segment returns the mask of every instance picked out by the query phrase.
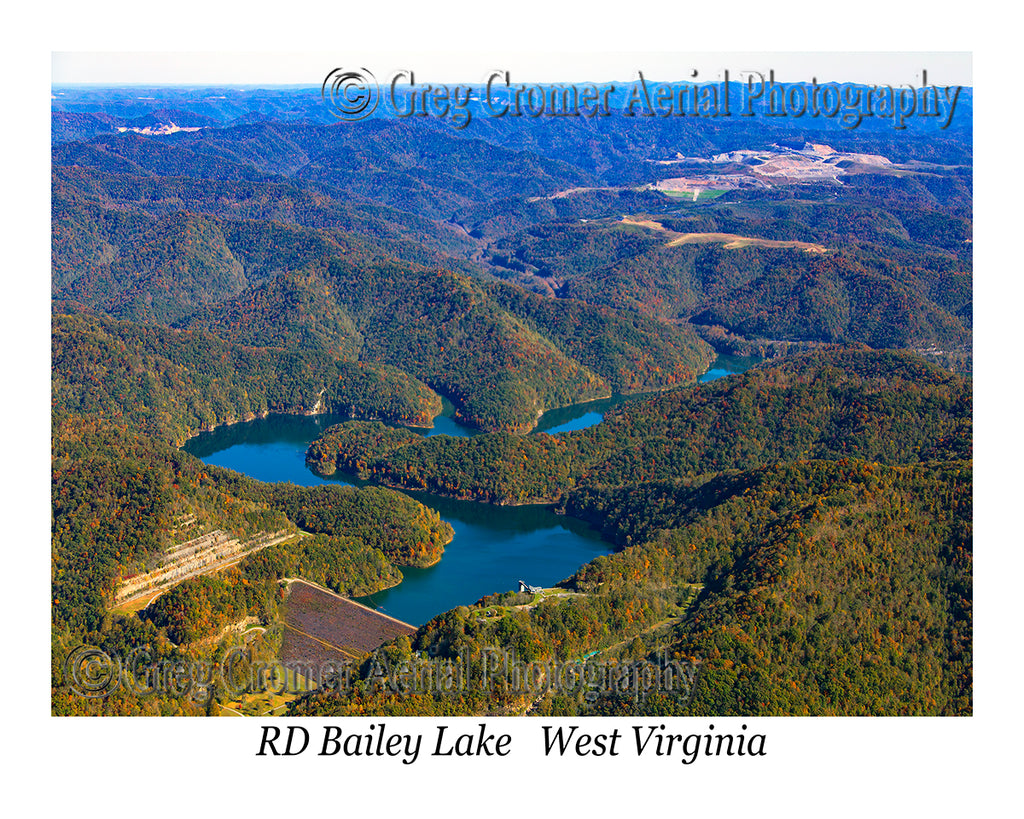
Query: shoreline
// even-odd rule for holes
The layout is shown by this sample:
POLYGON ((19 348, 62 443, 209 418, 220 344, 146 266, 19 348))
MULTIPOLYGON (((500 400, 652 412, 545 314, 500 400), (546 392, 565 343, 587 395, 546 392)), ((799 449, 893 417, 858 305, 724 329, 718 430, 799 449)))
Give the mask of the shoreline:
MULTIPOLYGON (((192 432, 185 440, 177 443, 177 449, 183 450, 188 443, 205 434, 209 434, 226 427, 249 423, 274 417, 306 417, 313 418, 325 415, 343 415, 341 413, 324 410, 315 412, 303 410, 295 411, 272 411, 267 408, 257 413, 247 413, 246 417, 229 419, 192 432)), ((434 418, 441 417, 441 413, 431 418, 430 426, 387 420, 380 417, 373 417, 354 415, 347 416, 346 420, 377 421, 390 425, 406 427, 412 429, 433 429, 434 418)))

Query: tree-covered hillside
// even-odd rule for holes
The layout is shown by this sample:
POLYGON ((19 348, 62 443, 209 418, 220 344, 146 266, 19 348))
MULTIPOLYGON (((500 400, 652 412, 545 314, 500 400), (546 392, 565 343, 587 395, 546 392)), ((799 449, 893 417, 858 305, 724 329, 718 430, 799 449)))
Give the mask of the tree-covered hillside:
POLYGON ((716 383, 680 389, 618 407, 598 427, 558 436, 481 435, 470 439, 413 439, 355 421, 330 428, 310 447, 306 460, 318 471, 348 470, 395 486, 502 503, 517 503, 560 500, 578 486, 619 485, 681 478, 730 469, 747 469, 800 458, 860 458, 888 463, 909 463, 937 459, 971 457, 971 383, 913 355, 855 350, 834 350, 794 356, 716 383))
POLYGON ((528 595, 496 595, 442 615, 421 627, 411 640, 396 640, 362 668, 362 679, 343 692, 317 692, 296 702, 289 712, 298 715, 497 713, 718 715, 841 714, 962 714, 971 712, 971 466, 961 460, 893 467, 850 458, 836 461, 798 461, 735 475, 697 492, 687 484, 659 488, 657 512, 648 503, 648 485, 629 487, 604 500, 616 504, 619 529, 642 533, 637 544, 586 565, 564 583, 567 594, 537 601, 528 595), (608 669, 646 662, 651 667, 700 668, 692 686, 609 689, 596 669, 590 685, 559 685, 552 669, 582 661, 608 669), (398 669, 415 669, 426 657, 457 659, 471 679, 483 679, 489 666, 491 685, 437 692, 404 688, 398 669), (541 670, 532 687, 503 673, 493 654, 495 645, 512 652, 513 661, 541 670))

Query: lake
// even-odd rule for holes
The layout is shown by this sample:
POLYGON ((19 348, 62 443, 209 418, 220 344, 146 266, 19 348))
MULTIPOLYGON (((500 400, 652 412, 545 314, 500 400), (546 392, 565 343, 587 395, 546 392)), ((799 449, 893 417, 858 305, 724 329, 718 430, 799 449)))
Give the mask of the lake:
POLYGON ((729 375, 743 372, 762 361, 761 357, 743 357, 723 354, 718 356, 706 373, 699 377, 699 382, 706 383, 729 375))
MULTIPOLYGON (((520 578, 531 585, 551 586, 597 556, 611 552, 611 547, 581 521, 554 514, 547 506, 502 507, 411 492, 409 496, 434 509, 453 527, 455 535, 438 564, 425 569, 400 567, 405 579, 400 585, 358 601, 417 627, 442 611, 473 602, 487 594, 517 589, 520 578)), ((279 415, 219 428, 191 439, 184 448, 209 464, 232 469, 263 481, 285 481, 304 486, 334 483, 360 485, 358 481, 338 474, 324 480, 305 467, 305 450, 326 428, 347 418, 328 415, 312 417, 279 415)), ((448 418, 456 434, 470 434, 448 418)))
MULTIPOLYGON (((583 564, 613 549, 583 522, 557 515, 545 506, 509 507, 449 499, 426 493, 407 492, 412 497, 435 510, 454 528, 455 535, 438 564, 425 569, 401 567, 404 579, 401 585, 358 600, 398 619, 417 626, 448 609, 473 603, 484 595, 516 589, 520 579, 531 585, 549 586, 571 575, 583 564)), ((332 483, 365 485, 341 475, 321 479, 305 467, 306 448, 328 427, 348 417, 327 414, 313 417, 284 415, 272 416, 205 432, 188 441, 182 448, 209 464, 228 468, 266 482, 290 482, 304 487, 332 483)), ((535 432, 561 433, 595 425, 601 421, 606 410, 628 398, 617 396, 544 413, 535 432)), ((452 419, 453 406, 445 400, 443 415, 436 419, 432 430, 416 430, 424 435, 473 435, 478 433, 452 419)), ((707 381, 747 369, 759 360, 720 356, 701 380, 707 381)))

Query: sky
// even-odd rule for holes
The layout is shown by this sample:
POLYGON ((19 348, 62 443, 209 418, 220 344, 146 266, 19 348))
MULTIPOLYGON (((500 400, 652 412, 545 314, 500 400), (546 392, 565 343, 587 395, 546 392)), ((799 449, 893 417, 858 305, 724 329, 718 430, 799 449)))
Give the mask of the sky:
POLYGON ((464 51, 427 50, 393 51, 376 50, 358 45, 332 51, 275 52, 207 51, 177 52, 134 52, 62 51, 52 53, 52 84, 232 85, 319 85, 334 67, 366 67, 380 80, 406 68, 415 71, 420 82, 484 82, 493 70, 509 70, 513 82, 636 80, 639 71, 651 80, 721 81, 727 69, 731 79, 742 81, 742 72, 757 71, 767 76, 771 70, 779 82, 858 82, 867 84, 922 85, 922 70, 926 70, 929 84, 972 86, 972 60, 970 52, 686 52, 643 51, 551 52, 514 50, 464 51))

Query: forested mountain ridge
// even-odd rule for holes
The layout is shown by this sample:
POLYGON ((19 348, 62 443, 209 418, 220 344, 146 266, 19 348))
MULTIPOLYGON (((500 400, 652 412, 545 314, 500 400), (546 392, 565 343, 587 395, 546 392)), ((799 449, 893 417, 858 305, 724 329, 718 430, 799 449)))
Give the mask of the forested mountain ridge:
MULTIPOLYGON (((176 616, 174 642, 215 635, 223 625, 242 616, 270 617, 278 578, 299 572, 344 594, 373 591, 401 582, 398 566, 425 566, 437 561, 452 536, 451 527, 423 505, 391 490, 327 486, 307 489, 285 484, 264 484, 203 463, 161 441, 110 423, 70 420, 56 429, 52 487, 54 522, 52 555, 54 639, 66 652, 83 639, 95 645, 127 638, 139 622, 134 615, 111 611, 116 587, 128 576, 157 567, 166 549, 194 535, 213 530, 225 531, 244 541, 273 530, 292 534, 289 540, 245 557, 241 567, 248 568, 249 588, 244 599, 224 593, 217 579, 191 578, 180 583, 160 611, 188 600, 176 616), (195 596, 204 597, 215 588, 223 607, 198 605, 195 596)), ((158 654, 185 657, 188 649, 162 645, 154 633, 146 637, 158 654)))
POLYGON ((276 552, 318 569, 320 580, 346 590, 380 582, 390 586, 399 579, 388 560, 407 566, 435 562, 451 532, 431 511, 397 493, 375 490, 352 497, 352 491, 326 487, 317 492, 264 484, 206 465, 176 447, 203 428, 244 420, 270 411, 308 413, 328 408, 427 427, 441 410, 441 399, 426 386, 394 368, 340 360, 324 352, 245 347, 202 333, 87 316, 55 316, 53 325, 52 425, 54 633, 82 633, 110 625, 109 609, 115 587, 125 576, 151 568, 163 550, 203 531, 224 530, 243 540, 272 530, 298 532, 297 525, 322 537, 298 551, 295 545, 276 547, 276 552), (352 510, 362 507, 360 528, 354 529, 352 510), (384 544, 379 538, 389 525, 395 537, 384 544), (320 549, 314 562, 310 556, 314 544, 320 549), (425 554, 417 544, 431 544, 425 554), (319 505, 328 511, 313 515, 319 505))
POLYGON ((879 209, 856 209, 835 204, 819 208, 780 204, 774 209, 783 219, 740 219, 719 213, 685 218, 640 214, 625 220, 548 224, 501 240, 490 257, 513 281, 548 289, 561 296, 638 312, 673 321, 686 320, 698 325, 717 325, 744 337, 817 342, 862 342, 878 348, 970 347, 971 262, 969 228, 962 219, 937 215, 926 228, 920 213, 902 218, 915 229, 917 242, 900 222, 895 236, 867 241, 871 226, 893 218, 879 209), (756 240, 817 242, 824 253, 759 245, 756 240), (846 228, 821 229, 826 216, 846 222, 846 228), (922 243, 922 238, 943 246, 922 243))
MULTIPOLYGON (((967 461, 893 466, 842 458, 838 461, 798 461, 738 474, 698 500, 686 486, 664 493, 656 519, 637 544, 587 564, 563 584, 573 595, 531 603, 529 595, 494 595, 431 620, 410 639, 395 641, 362 667, 360 680, 342 692, 314 692, 289 707, 293 715, 520 713, 539 715, 644 714, 707 716, 811 714, 942 715, 970 713, 972 706, 971 475, 967 461), (694 683, 670 689, 641 686, 618 692, 600 684, 567 685, 548 675, 531 687, 494 671, 493 645, 506 647, 515 662, 551 669, 594 654, 613 669, 644 661, 662 669, 669 662, 699 664, 694 683), (396 668, 416 669, 424 656, 456 659, 470 678, 479 678, 490 661, 491 686, 430 692, 406 686, 401 676, 381 676, 396 668)), ((630 531, 651 514, 642 485, 620 510, 619 526, 630 531)))
POLYGON ((271 412, 313 413, 331 407, 365 417, 382 417, 394 422, 427 427, 441 410, 440 398, 422 383, 393 368, 340 360, 323 352, 251 347, 233 344, 201 331, 186 331, 85 316, 56 316, 53 320, 53 412, 55 425, 74 417, 114 420, 177 445, 201 430, 271 412))
POLYGON ((512 647, 519 662, 572 662, 595 653, 603 662, 697 662, 701 670, 693 688, 620 695, 603 689, 505 686, 469 693, 396 692, 373 682, 379 667, 364 666, 362 681, 343 694, 316 693, 294 703, 294 714, 490 712, 494 709, 557 715, 652 713, 669 715, 792 714, 963 714, 972 711, 972 564, 971 383, 911 354, 840 349, 792 356, 716 383, 682 389, 620 407, 596 428, 559 436, 480 436, 469 441, 421 442, 373 433, 373 425, 343 424, 310 447, 311 463, 331 452, 342 469, 429 480, 431 464, 440 466, 432 491, 475 491, 515 503, 515 494, 562 496, 561 509, 598 527, 624 550, 592 561, 561 585, 576 594, 523 606, 522 595, 495 595, 426 623, 408 643, 397 641, 385 650, 391 667, 418 663, 417 656, 455 657, 478 674, 493 643, 512 647), (499 476, 485 466, 496 459, 504 465, 499 476))
MULTIPOLYGON (((52 171, 55 259, 63 259, 68 252, 59 240, 83 234, 93 241, 109 240, 117 249, 121 234, 108 235, 105 229, 115 219, 149 223, 182 210, 229 220, 278 223, 346 233, 346 241, 360 243, 408 260, 450 264, 462 269, 469 266, 456 255, 470 253, 476 244, 461 229, 422 216, 371 203, 356 202, 320 186, 280 177, 250 182, 184 176, 164 177, 123 175, 79 166, 55 166, 52 171)), ((89 259, 71 256, 78 264, 89 259)))
MULTIPOLYGON (((626 163, 659 158, 667 144, 688 157, 733 150, 756 139, 769 143, 785 139, 827 143, 841 134, 853 152, 894 154, 893 161, 944 161, 950 164, 969 163, 972 153, 973 88, 957 88, 957 114, 944 124, 926 117, 913 123, 914 128, 895 132, 885 117, 868 118, 852 131, 836 120, 813 117, 670 117, 621 116, 633 93, 639 90, 633 82, 597 83, 601 92, 609 88, 609 109, 616 115, 604 117, 558 117, 556 127, 548 127, 547 117, 534 122, 541 127, 524 127, 523 118, 482 116, 482 105, 470 106, 475 114, 471 127, 456 131, 444 124, 427 120, 425 126, 469 139, 481 139, 515 150, 528 149, 542 155, 559 158, 596 173, 613 174, 626 163)), ((213 96, 195 96, 194 89, 161 87, 103 88, 62 87, 52 98, 53 143, 88 139, 97 134, 153 122, 224 129, 244 124, 292 124, 308 121, 320 125, 338 124, 330 108, 324 104, 319 84, 305 88, 251 88, 221 87, 210 90, 213 96)), ((384 104, 375 111, 373 121, 394 120, 394 111, 384 104)), ((475 82, 468 85, 479 99, 486 99, 485 89, 475 82)), ((742 99, 744 82, 730 84, 736 99, 742 99)), ((675 91, 687 93, 693 87, 687 82, 675 82, 675 91)), ((346 123, 354 129, 368 123, 346 123)))
POLYGON ((461 138, 450 131, 395 120, 333 125, 262 123, 214 131, 175 134, 163 140, 130 134, 97 137, 84 143, 74 142, 54 146, 54 165, 77 166, 120 174, 171 177, 184 176, 252 183, 277 176, 333 186, 358 200, 373 202, 443 220, 467 204, 500 198, 506 195, 535 196, 586 183, 593 179, 570 165, 522 151, 512 151, 480 140, 461 138))
POLYGON ((239 295, 249 283, 241 265, 234 257, 220 230, 207 220, 185 213, 172 215, 154 226, 143 243, 136 245, 109 265, 97 267, 77 278, 59 294, 65 299, 96 305, 101 312, 114 317, 146 322, 171 323, 193 312, 202 305, 239 295))
MULTIPOLYGON (((55 232, 55 282, 83 281, 58 296, 127 318, 167 320, 148 301, 160 295, 143 286, 142 305, 131 293, 109 305, 96 305, 103 279, 118 278, 117 236, 143 215, 160 220, 179 210, 233 220, 271 220, 336 233, 359 234, 376 255, 470 274, 508 278, 545 294, 701 326, 704 338, 731 336, 752 342, 865 343, 878 347, 918 349, 965 371, 970 368, 971 285, 971 188, 969 128, 894 138, 878 131, 841 133, 751 127, 751 123, 608 122, 565 125, 563 129, 509 129, 506 123, 480 122, 472 133, 456 132, 439 124, 378 117, 359 123, 276 122, 270 119, 158 136, 125 133, 54 145, 55 214, 61 208, 60 230, 55 232), (622 231, 605 228, 623 217, 681 232, 816 243, 829 251, 822 257, 755 245, 726 249, 715 243, 665 247, 659 236, 635 237, 620 246, 622 231), (753 160, 709 158, 757 152, 806 159, 817 138, 853 159, 835 166, 843 182, 800 183, 781 174, 762 175, 753 160), (668 195, 657 186, 668 179, 714 194, 707 202, 668 195), (117 225, 94 209, 124 211, 117 225), (733 189, 735 178, 757 181, 752 188, 733 189), (82 264, 101 267, 83 277, 82 264), (585 151, 573 140, 590 139, 585 151)), ((193 270, 208 270, 214 282, 210 293, 197 293, 186 282, 178 288, 182 312, 240 293, 239 284, 210 247, 209 260, 192 262, 193 270)))
POLYGON ((687 326, 671 327, 645 316, 630 315, 577 302, 546 304, 538 296, 516 295, 509 288, 484 284, 454 272, 397 260, 350 236, 269 222, 236 221, 186 214, 170 214, 154 224, 137 243, 106 264, 94 265, 59 291, 57 307, 75 306, 105 314, 205 331, 252 346, 285 347, 397 367, 451 398, 466 422, 487 429, 529 430, 541 411, 619 392, 661 389, 692 381, 712 361, 712 349, 687 326))
POLYGON ((346 470, 396 486, 501 503, 552 502, 570 495, 574 487, 628 484, 683 478, 730 469, 746 469, 799 458, 859 458, 890 463, 971 457, 971 382, 940 369, 911 354, 857 350, 835 350, 793 356, 721 382, 681 389, 618 407, 598 427, 557 436, 482 435, 471 439, 414 439, 385 433, 372 425, 352 421, 329 429, 307 452, 307 462, 317 471, 346 470), (503 465, 500 471, 487 466, 495 461, 503 465))

